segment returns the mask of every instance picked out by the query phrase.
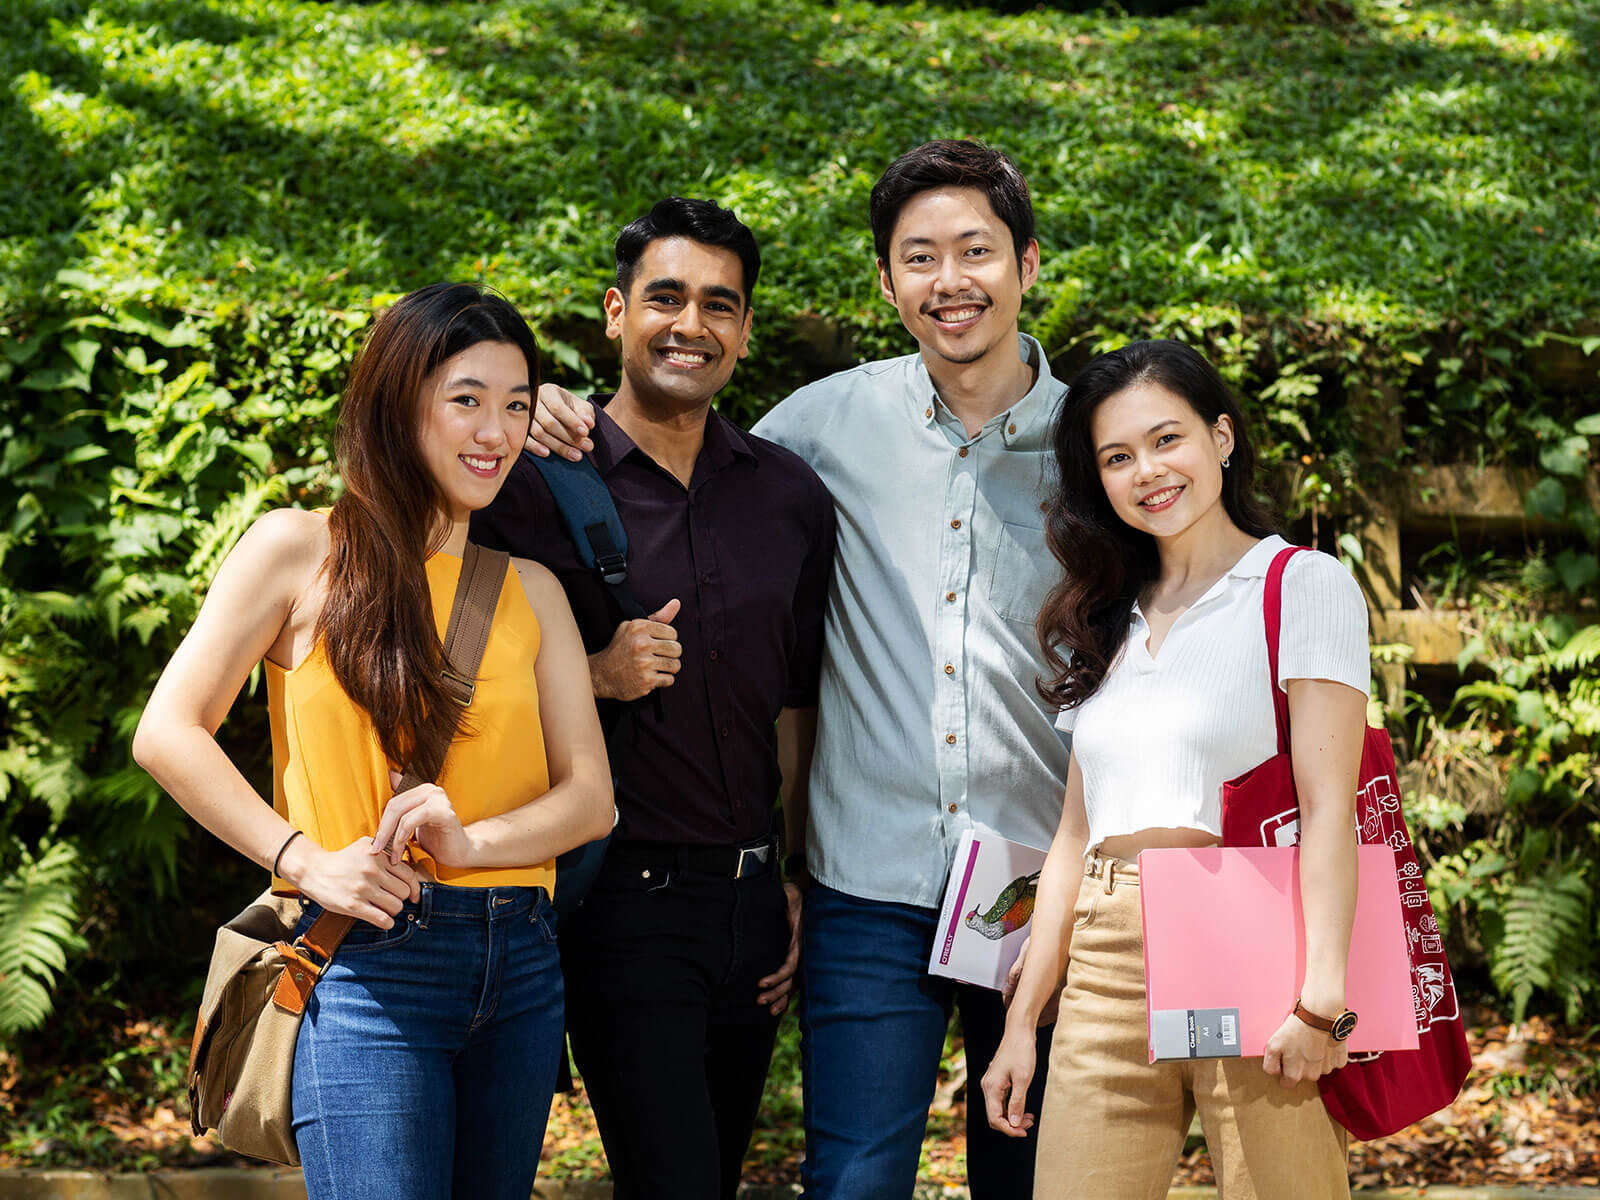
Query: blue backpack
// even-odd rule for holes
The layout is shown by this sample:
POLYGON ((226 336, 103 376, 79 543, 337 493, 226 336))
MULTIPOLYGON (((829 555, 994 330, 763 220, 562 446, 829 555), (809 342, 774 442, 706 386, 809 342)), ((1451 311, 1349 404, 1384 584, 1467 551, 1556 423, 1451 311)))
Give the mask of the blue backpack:
MULTIPOLYGON (((563 522, 584 566, 593 571, 615 602, 624 620, 641 619, 649 616, 630 588, 627 561, 627 537, 610 492, 587 456, 575 462, 553 454, 541 457, 524 450, 523 455, 540 473, 551 492, 563 522)), ((578 908, 600 869, 610 836, 574 849, 557 858, 557 879, 553 901, 560 922, 566 920, 578 908)), ((631 739, 631 712, 626 711, 607 736, 608 752, 615 763, 617 754, 625 752, 631 739)), ((661 716, 659 694, 651 693, 657 719, 661 716)))

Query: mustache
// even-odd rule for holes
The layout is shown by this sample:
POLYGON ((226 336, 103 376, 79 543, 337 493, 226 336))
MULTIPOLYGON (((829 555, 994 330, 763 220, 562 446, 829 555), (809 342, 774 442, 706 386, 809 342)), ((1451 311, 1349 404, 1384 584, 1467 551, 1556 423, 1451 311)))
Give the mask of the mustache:
POLYGON ((984 293, 977 290, 963 293, 953 297, 943 297, 928 300, 919 308, 919 312, 924 315, 936 308, 953 306, 965 303, 972 303, 986 306, 992 306, 992 300, 984 293))

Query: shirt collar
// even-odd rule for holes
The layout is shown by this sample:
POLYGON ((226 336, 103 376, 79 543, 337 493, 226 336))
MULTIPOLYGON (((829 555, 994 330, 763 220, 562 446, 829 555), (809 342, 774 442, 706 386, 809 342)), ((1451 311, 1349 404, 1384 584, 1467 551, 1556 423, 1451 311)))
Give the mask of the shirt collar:
POLYGON ((1282 537, 1274 534, 1263 538, 1248 550, 1226 573, 1228 577, 1239 578, 1264 578, 1275 555, 1289 544, 1282 537))
MULTIPOLYGON (((1200 597, 1191 605, 1191 609, 1208 602, 1226 590, 1230 579, 1264 578, 1275 555, 1289 544, 1282 537, 1274 534, 1260 540, 1253 546, 1200 597)), ((1145 618, 1137 599, 1133 603, 1131 618, 1136 623, 1145 623, 1145 618)))
MULTIPOLYGON (((985 430, 999 424, 1006 447, 1029 440, 1041 422, 1047 422, 1053 415, 1057 401, 1065 392, 1065 386, 1054 378, 1041 344, 1032 336, 1019 332, 1019 353, 1022 359, 1035 369, 1035 380, 1028 392, 1007 410, 991 419, 985 430)), ((912 397, 918 405, 917 417, 925 426, 932 427, 947 413, 920 353, 913 355, 912 397)))
MULTIPOLYGON (((743 432, 713 409, 708 413, 703 444, 695 466, 695 477, 712 473, 730 464, 736 456, 754 461, 756 456, 743 432)), ((637 452, 643 457, 648 457, 614 419, 607 414, 605 407, 613 397, 613 392, 588 396, 595 407, 595 426, 591 434, 595 445, 593 458, 597 471, 603 478, 630 453, 637 452)))

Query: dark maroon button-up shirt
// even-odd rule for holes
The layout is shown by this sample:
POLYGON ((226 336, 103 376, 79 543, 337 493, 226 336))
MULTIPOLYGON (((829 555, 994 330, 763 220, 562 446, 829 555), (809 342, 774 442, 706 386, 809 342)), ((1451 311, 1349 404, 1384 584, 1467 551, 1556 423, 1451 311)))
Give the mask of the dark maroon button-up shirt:
MULTIPOLYGON (((628 537, 629 585, 648 613, 677 597, 682 607, 673 623, 684 653, 675 683, 660 690, 660 720, 649 697, 633 705, 633 732, 613 762, 621 837, 639 841, 723 845, 752 841, 770 833, 780 781, 774 724, 780 708, 816 705, 824 616, 834 545, 832 500, 816 474, 798 456, 711 413, 688 489, 634 444, 602 407, 608 397, 597 397, 594 462, 611 493, 628 537)), ((543 563, 563 582, 590 654, 607 646, 620 620, 604 588, 582 563, 538 468, 520 457, 493 505, 472 517, 471 539, 543 563)))

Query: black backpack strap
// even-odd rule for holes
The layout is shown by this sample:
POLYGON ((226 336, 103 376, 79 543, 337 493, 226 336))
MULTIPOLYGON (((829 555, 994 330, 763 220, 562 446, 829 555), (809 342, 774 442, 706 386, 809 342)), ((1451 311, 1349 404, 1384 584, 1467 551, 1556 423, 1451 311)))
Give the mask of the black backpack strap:
MULTIPOLYGON (((576 462, 554 454, 540 457, 524 449, 523 456, 538 470, 548 487, 583 565, 593 571, 617 604, 624 620, 647 619, 649 614, 631 590, 627 560, 627 536, 610 491, 587 455, 576 462)), ((656 721, 664 719, 659 689, 650 693, 650 702, 656 721)), ((619 725, 628 726, 625 718, 619 725)))
POLYGON ((630 588, 627 561, 627 536, 611 494, 588 457, 575 462, 553 454, 541 457, 524 450, 523 455, 540 473, 549 488, 582 563, 594 572, 617 602, 624 619, 641 619, 649 616, 630 588))

